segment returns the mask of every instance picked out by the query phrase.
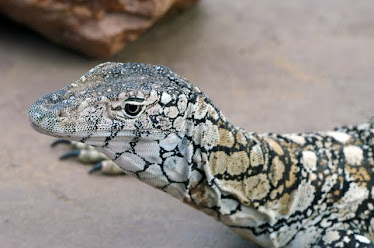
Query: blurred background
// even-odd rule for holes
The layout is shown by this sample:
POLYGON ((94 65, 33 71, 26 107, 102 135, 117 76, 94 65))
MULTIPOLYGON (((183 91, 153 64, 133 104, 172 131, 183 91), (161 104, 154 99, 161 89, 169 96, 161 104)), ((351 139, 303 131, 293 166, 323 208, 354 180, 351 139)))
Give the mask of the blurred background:
MULTIPOLYGON (((37 133, 28 125, 27 108, 41 96, 70 84, 95 65, 105 61, 128 62, 132 61, 166 65, 196 84, 211 97, 216 104, 234 124, 255 132, 298 132, 330 129, 338 125, 360 123, 374 115, 374 2, 366 1, 355 2, 343 0, 323 1, 263 1, 241 0, 231 1, 219 0, 179 1, 179 7, 172 7, 171 1, 150 1, 155 5, 136 5, 137 1, 128 1, 127 9, 115 4, 90 6, 79 6, 66 12, 66 6, 57 5, 53 11, 79 16, 61 24, 45 9, 19 8, 9 5, 10 1, 0 0, 0 78, 0 240, 2 247, 207 247, 256 247, 233 233, 220 223, 164 194, 127 176, 108 177, 99 174, 87 175, 88 168, 72 160, 58 162, 58 156, 67 151, 67 147, 49 148, 54 139, 37 133)), ((45 5, 54 1, 38 1, 45 5)))

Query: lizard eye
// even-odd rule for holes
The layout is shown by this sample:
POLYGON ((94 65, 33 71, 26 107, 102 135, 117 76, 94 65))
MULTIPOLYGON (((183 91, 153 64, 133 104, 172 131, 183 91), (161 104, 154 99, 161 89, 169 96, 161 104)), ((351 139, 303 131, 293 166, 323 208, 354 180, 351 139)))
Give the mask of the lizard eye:
POLYGON ((138 105, 127 103, 125 106, 124 110, 125 110, 126 115, 128 115, 130 117, 136 117, 142 110, 143 105, 142 107, 142 105, 138 105))

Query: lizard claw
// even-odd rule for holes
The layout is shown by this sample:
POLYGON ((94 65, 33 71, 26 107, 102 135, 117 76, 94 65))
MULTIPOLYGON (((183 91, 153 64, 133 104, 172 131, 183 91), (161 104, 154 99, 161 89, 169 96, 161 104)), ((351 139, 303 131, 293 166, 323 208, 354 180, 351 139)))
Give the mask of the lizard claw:
POLYGON ((96 164, 89 170, 88 174, 91 174, 95 172, 95 171, 99 171, 101 170, 103 166, 101 162, 96 164))
POLYGON ((73 150, 71 151, 70 151, 59 157, 60 160, 64 160, 71 157, 79 157, 81 151, 79 150, 73 150))
POLYGON ((54 147, 60 144, 64 144, 69 145, 72 150, 66 153, 59 157, 60 160, 65 160, 69 158, 75 158, 82 163, 87 164, 92 164, 96 163, 88 173, 91 174, 97 171, 101 171, 102 173, 110 175, 114 175, 125 174, 123 170, 117 165, 113 161, 109 160, 105 155, 93 148, 93 147, 83 143, 68 140, 64 139, 58 139, 51 144, 51 147, 54 147))
POLYGON ((54 147, 58 145, 59 144, 66 144, 71 145, 72 141, 64 139, 58 139, 52 143, 51 146, 52 147, 54 147))
POLYGON ((113 161, 109 160, 103 160, 102 162, 95 164, 91 170, 90 169, 89 174, 91 174, 96 171, 99 171, 107 175, 121 175, 126 174, 124 170, 122 169, 116 164, 113 161))

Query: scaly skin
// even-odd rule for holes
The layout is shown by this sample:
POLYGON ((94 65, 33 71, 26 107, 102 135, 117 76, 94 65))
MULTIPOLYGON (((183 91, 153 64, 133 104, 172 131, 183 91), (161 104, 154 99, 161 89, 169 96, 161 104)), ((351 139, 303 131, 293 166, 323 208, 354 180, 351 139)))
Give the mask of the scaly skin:
POLYGON ((248 133, 232 125, 206 95, 187 80, 164 67, 139 64, 104 63, 95 67, 73 84, 41 98, 30 107, 29 114, 32 125, 37 131, 49 135, 82 142, 93 146, 105 154, 129 174, 134 175, 142 181, 166 192, 186 203, 214 217, 242 236, 265 247, 374 247, 374 163, 373 158, 374 124, 370 122, 357 126, 342 127, 330 132, 279 135, 248 133))

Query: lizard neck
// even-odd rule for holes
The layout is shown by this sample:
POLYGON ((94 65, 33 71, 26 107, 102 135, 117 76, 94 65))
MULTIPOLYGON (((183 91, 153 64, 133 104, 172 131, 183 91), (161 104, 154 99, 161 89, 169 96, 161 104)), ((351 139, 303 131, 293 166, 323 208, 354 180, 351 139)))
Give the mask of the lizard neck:
POLYGON ((224 215, 230 213, 243 204, 249 207, 253 207, 252 199, 259 199, 268 192, 268 188, 267 178, 264 172, 264 168, 267 163, 268 156, 266 152, 266 148, 263 144, 262 140, 256 133, 249 133, 232 125, 213 104, 205 102, 206 106, 204 111, 197 108, 200 112, 207 112, 203 122, 195 119, 194 128, 200 131, 195 131, 192 140, 195 148, 192 163, 191 175, 188 186, 187 191, 182 200, 187 203, 207 213, 215 216, 224 215))
MULTIPOLYGON (((230 227, 236 232, 245 237, 253 237, 253 240, 265 247, 273 247, 270 240, 269 236, 265 231, 263 235, 257 236, 253 234, 252 230, 264 231, 257 229, 260 226, 265 226, 273 221, 272 217, 262 206, 261 201, 270 193, 270 186, 268 178, 266 174, 269 158, 269 154, 267 143, 258 135, 254 133, 248 133, 240 128, 236 128, 222 116, 214 123, 214 127, 209 127, 210 133, 217 133, 218 137, 213 145, 209 147, 201 146, 195 151, 194 162, 197 166, 192 171, 187 191, 184 198, 181 200, 191 206, 215 218, 230 227)), ((200 137, 204 140, 204 134, 200 137)))

